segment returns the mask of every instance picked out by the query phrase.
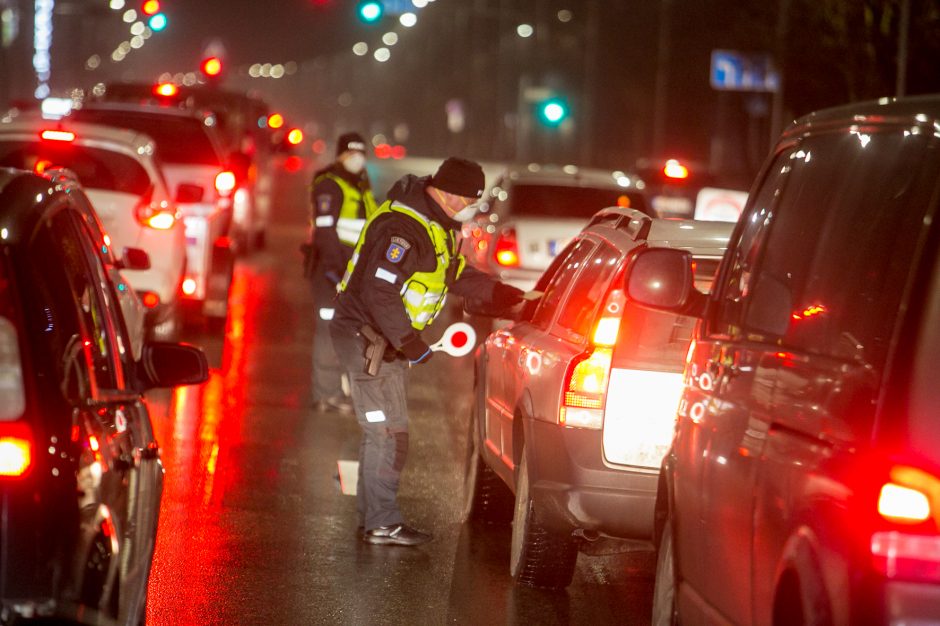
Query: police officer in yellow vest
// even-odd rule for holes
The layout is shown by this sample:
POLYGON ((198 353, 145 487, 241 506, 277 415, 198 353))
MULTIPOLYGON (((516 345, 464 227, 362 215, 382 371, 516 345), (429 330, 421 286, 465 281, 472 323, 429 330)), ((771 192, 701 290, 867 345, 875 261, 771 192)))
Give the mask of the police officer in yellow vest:
POLYGON ((366 143, 358 133, 345 133, 338 140, 336 161, 329 166, 315 173, 311 190, 313 233, 313 253, 317 260, 311 276, 316 310, 313 362, 312 392, 315 409, 322 411, 352 412, 352 405, 342 386, 343 369, 335 356, 328 327, 334 314, 336 287, 342 276, 367 217, 377 209, 365 168, 366 158, 366 143))
POLYGON ((435 319, 448 292, 474 300, 474 308, 489 307, 493 314, 508 310, 522 301, 523 292, 468 266, 458 251, 457 237, 462 223, 472 218, 484 186, 484 175, 479 164, 452 156, 443 162, 433 177, 405 176, 393 186, 385 203, 369 219, 339 287, 336 315, 331 329, 337 353, 350 378, 354 408, 363 436, 360 449, 358 508, 365 543, 415 546, 431 539, 430 535, 406 525, 397 504, 399 479, 408 451, 408 423, 406 401, 406 375, 409 367, 425 362, 433 355, 420 332, 435 319), (366 341, 362 329, 368 325, 388 341, 385 361, 374 376, 366 372, 366 341))

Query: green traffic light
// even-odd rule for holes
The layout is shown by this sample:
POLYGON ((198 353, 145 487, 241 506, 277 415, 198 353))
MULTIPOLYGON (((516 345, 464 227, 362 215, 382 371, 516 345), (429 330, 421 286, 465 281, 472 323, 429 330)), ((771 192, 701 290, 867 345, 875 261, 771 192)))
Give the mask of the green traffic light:
POLYGON ((156 32, 162 31, 166 28, 167 24, 167 19, 164 13, 157 13, 150 17, 148 24, 151 29, 156 32))
POLYGON ((553 98, 540 103, 538 110, 539 115, 542 121, 547 125, 556 126, 562 123, 568 117, 568 108, 564 101, 558 98, 553 98))
POLYGON ((372 23, 378 21, 382 16, 384 12, 384 6, 379 0, 368 0, 359 4, 358 10, 358 14, 361 20, 367 23, 372 23))

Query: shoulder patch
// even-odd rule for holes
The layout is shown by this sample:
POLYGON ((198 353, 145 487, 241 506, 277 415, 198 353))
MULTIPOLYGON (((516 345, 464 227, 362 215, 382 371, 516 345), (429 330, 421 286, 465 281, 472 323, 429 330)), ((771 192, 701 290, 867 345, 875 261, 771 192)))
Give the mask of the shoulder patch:
POLYGON ((331 196, 328 194, 323 194, 318 196, 317 197, 317 209, 319 213, 327 213, 330 211, 331 201, 331 196))
POLYGON ((393 263, 399 263, 405 256, 408 251, 412 246, 408 241, 398 236, 391 237, 391 242, 386 252, 385 256, 387 260, 393 263))

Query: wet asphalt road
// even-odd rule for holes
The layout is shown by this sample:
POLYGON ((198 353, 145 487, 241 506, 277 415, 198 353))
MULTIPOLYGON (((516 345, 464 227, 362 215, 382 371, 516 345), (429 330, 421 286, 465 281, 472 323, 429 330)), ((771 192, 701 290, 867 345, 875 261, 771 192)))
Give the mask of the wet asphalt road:
POLYGON ((230 298, 230 315, 224 339, 200 332, 185 338, 206 348, 212 368, 210 381, 201 386, 153 394, 149 401, 167 475, 148 601, 148 624, 227 624, 649 624, 654 558, 648 550, 596 557, 581 555, 573 584, 563 593, 515 587, 508 575, 510 528, 460 524, 471 378, 470 357, 458 360, 441 354, 412 373, 409 396, 411 447, 399 494, 403 512, 414 526, 434 533, 434 541, 419 548, 371 546, 357 541, 355 498, 342 494, 336 474, 338 459, 356 460, 360 433, 353 417, 312 411, 309 400, 313 301, 300 270, 299 246, 306 230, 305 174, 283 175, 266 249, 239 260, 230 298))

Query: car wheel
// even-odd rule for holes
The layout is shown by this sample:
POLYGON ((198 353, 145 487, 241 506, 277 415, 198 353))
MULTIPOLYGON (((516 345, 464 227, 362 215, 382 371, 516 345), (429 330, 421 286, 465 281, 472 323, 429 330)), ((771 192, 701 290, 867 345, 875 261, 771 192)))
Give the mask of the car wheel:
POLYGON ((513 510, 513 500, 512 493, 495 472, 486 464, 480 453, 479 429, 475 410, 472 410, 468 440, 468 451, 465 469, 463 522, 474 520, 494 524, 506 524, 512 520, 513 510))
POLYGON ((150 338, 155 341, 177 341, 180 334, 182 323, 180 307, 178 302, 172 304, 170 310, 163 321, 151 327, 150 332, 150 338))
POLYGON ((538 515, 530 496, 526 454, 523 448, 522 460, 518 469, 511 547, 510 572, 517 584, 528 586, 557 589, 567 587, 572 580, 578 552, 578 545, 573 537, 548 530, 539 523, 538 515))
POLYGON ((673 626, 678 624, 676 597, 677 583, 673 542, 673 526, 671 517, 666 520, 664 525, 657 555, 657 562, 653 597, 652 626, 673 626))

